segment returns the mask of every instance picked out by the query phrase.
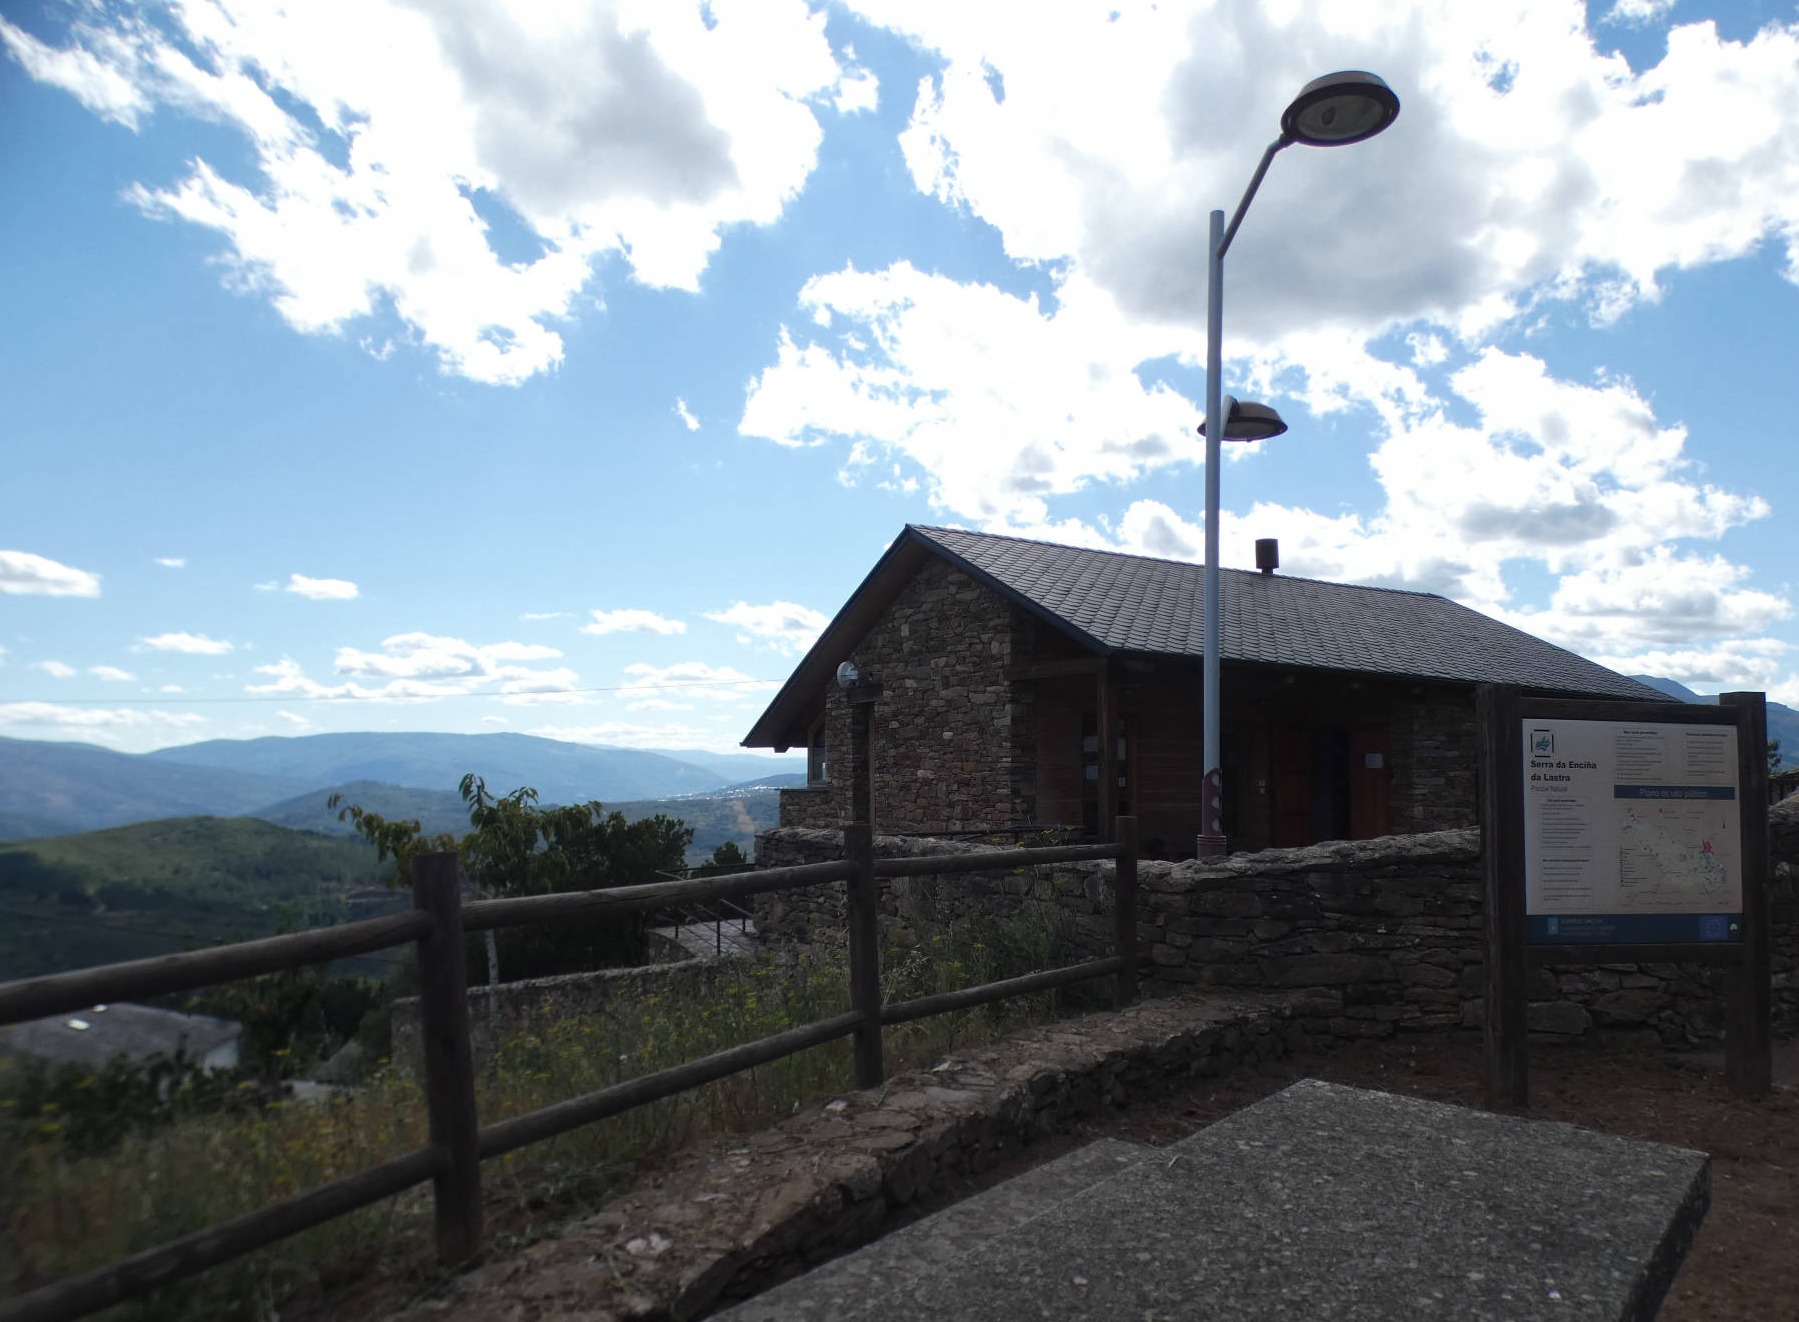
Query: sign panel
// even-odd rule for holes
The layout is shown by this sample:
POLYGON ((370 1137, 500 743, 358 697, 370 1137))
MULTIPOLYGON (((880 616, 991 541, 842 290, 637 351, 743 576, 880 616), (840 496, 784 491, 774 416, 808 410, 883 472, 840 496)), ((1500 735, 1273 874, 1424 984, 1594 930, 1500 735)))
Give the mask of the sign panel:
POLYGON ((1523 718, 1526 941, 1535 944, 1730 942, 1742 940, 1741 798, 1738 777, 1738 739, 1735 725, 1527 718, 1523 718))

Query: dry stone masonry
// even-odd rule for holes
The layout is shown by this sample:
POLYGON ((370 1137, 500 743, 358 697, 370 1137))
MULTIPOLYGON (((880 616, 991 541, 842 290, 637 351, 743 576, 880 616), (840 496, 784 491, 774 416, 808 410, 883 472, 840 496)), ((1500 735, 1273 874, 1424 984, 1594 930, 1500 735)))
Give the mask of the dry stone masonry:
POLYGON ((907 1204, 958 1177, 988 1169, 1022 1148, 1059 1131, 1074 1119, 1285 1054, 1281 1009, 1259 998, 1189 993, 1087 1018, 1025 1030, 994 1046, 958 1053, 930 1070, 897 1075, 879 1089, 852 1093, 781 1125, 697 1157, 612 1203, 604 1211, 523 1252, 453 1279, 442 1294, 399 1315, 407 1322, 446 1318, 466 1322, 609 1322, 701 1318, 721 1302, 746 1296, 871 1239, 907 1204))
MULTIPOLYGON (((1484 1014, 1483 886, 1477 829, 1466 829, 1229 856, 1219 860, 1140 863, 1139 939, 1150 954, 1152 979, 1211 988, 1279 992, 1292 998, 1295 1038, 1382 1037, 1407 1033, 1475 1034, 1484 1014)), ((1652 1030, 1665 1042, 1707 1041, 1722 1036, 1724 1008, 1722 970, 1693 965, 1620 963, 1596 966, 1532 968, 1529 1029, 1544 1039, 1574 1038, 1596 1030, 1652 1030)), ((883 881, 882 911, 895 922, 928 912, 943 922, 976 908, 1006 914, 1029 898, 1053 903, 1068 915, 1088 954, 1106 952, 1111 864, 1060 865, 1052 876, 1008 871, 883 881)), ((1772 868, 1770 907, 1775 1031, 1799 1032, 1799 929, 1795 923, 1794 872, 1799 863, 1798 798, 1771 811, 1772 868)), ((801 939, 814 927, 841 928, 843 891, 838 887, 760 898, 759 927, 771 936, 801 939)), ((837 832, 777 830, 758 838, 758 857, 770 866, 841 856, 837 832)), ((994 848, 958 842, 880 837, 880 856, 922 856, 994 848)))
MULTIPOLYGON (((875 820, 891 829, 950 832, 993 829, 1033 817, 1034 804, 1016 797, 1015 787, 1030 784, 1035 724, 1028 689, 1005 678, 1030 645, 1031 623, 993 592, 943 562, 932 561, 914 577, 858 647, 856 655, 876 659, 886 699, 876 707, 874 750, 875 820)), ((782 791, 782 823, 805 827, 836 827, 848 818, 849 723, 844 695, 833 686, 826 696, 829 780, 825 786, 782 791)))

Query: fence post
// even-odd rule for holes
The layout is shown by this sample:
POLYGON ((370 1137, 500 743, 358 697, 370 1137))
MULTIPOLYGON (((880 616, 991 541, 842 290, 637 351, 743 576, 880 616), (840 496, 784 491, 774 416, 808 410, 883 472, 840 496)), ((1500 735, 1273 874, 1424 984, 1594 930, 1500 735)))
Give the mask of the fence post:
POLYGON ((461 923, 459 858, 453 851, 415 856, 412 862, 413 906, 431 915, 432 927, 418 940, 421 1036, 430 1140, 449 1154, 449 1168, 434 1179, 436 1248, 440 1260, 447 1264, 463 1261, 481 1247, 483 1220, 478 1144, 478 1120, 473 1073, 463 928, 461 923))
POLYGON ((863 1016, 863 1023, 854 1032, 855 1077, 858 1090, 878 1087, 884 1080, 878 928, 878 885, 874 872, 873 827, 867 820, 848 823, 844 829, 845 857, 855 864, 855 872, 846 885, 851 1007, 863 1016))
POLYGON ((1137 889, 1138 833, 1135 817, 1126 815, 1116 819, 1116 841, 1118 852, 1115 868, 1114 920, 1115 954, 1128 961, 1117 974, 1114 986, 1114 1008, 1124 1008, 1137 998, 1137 889))

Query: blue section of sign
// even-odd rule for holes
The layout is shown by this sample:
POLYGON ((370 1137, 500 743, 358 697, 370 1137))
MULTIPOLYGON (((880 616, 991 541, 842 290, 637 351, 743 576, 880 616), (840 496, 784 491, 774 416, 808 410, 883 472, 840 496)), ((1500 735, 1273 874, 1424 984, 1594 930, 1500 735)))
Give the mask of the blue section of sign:
POLYGON ((1732 786, 1680 786, 1614 785, 1614 799, 1669 800, 1719 800, 1730 801, 1736 799, 1736 789, 1732 786))
POLYGON ((1742 940, 1741 913, 1727 914, 1574 915, 1528 916, 1526 938, 1528 944, 1645 944, 1734 942, 1742 940))

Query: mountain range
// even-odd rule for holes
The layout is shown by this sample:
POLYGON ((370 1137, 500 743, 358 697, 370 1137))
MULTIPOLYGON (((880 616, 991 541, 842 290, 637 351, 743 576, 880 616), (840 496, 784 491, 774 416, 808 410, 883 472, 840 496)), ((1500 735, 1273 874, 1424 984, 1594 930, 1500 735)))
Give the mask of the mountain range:
POLYGON ((290 821, 298 798, 317 804, 307 808, 314 830, 325 799, 335 789, 371 784, 444 794, 431 811, 455 804, 455 789, 464 773, 480 775, 494 794, 534 787, 545 804, 598 800, 608 805, 706 794, 773 782, 804 773, 800 758, 596 747, 518 734, 353 733, 203 742, 132 755, 80 743, 0 739, 0 839, 42 838, 182 815, 251 816, 290 821))
MULTIPOLYGON (((386 816, 418 817, 429 831, 466 829, 466 817, 454 792, 462 776, 473 771, 497 795, 534 787, 545 805, 598 800, 610 807, 656 812, 678 797, 736 799, 748 792, 799 783, 804 759, 690 750, 640 750, 576 744, 521 734, 345 733, 200 742, 133 755, 79 743, 0 739, 0 841, 51 837, 158 819, 200 815, 253 817, 305 829, 341 832, 343 828, 323 805, 333 791, 386 816)), ((1799 710, 1769 702, 1768 737, 1780 742, 1787 764, 1799 763, 1799 710)), ((1633 677, 1683 702, 1716 702, 1670 679, 1633 677)), ((723 810, 696 802, 680 815, 696 818, 723 810)))
MULTIPOLYGON (((1781 766, 1786 767, 1799 765, 1799 710, 1769 700, 1766 704, 1767 738, 1780 745, 1781 766)), ((1717 704, 1717 695, 1701 695, 1673 680, 1644 675, 1633 675, 1632 678, 1680 701, 1701 704, 1717 704)))

